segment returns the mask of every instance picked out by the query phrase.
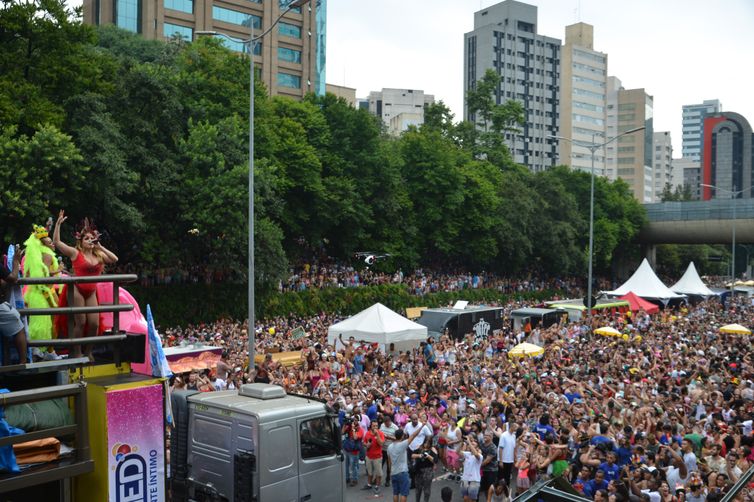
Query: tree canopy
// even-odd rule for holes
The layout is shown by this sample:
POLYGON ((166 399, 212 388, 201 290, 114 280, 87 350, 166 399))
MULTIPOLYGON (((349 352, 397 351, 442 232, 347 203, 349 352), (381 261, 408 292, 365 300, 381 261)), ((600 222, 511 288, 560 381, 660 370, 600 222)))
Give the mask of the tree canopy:
MULTIPOLYGON (((0 203, 4 210, 0 230, 4 242, 21 242, 32 227, 63 206, 74 218, 94 217, 123 261, 154 265, 209 264, 244 273, 246 261, 248 180, 248 59, 225 49, 217 39, 150 41, 114 27, 85 27, 61 0, 32 3, 8 0, 0 12, 0 203)), ((301 101, 269 96, 261 83, 255 90, 255 186, 257 280, 270 287, 286 274, 290 262, 322 255, 346 260, 356 251, 371 250, 393 254, 391 266, 480 269, 516 274, 538 271, 554 274, 582 273, 586 263, 589 175, 561 167, 537 174, 513 163, 503 137, 523 123, 523 107, 517 102, 494 103, 495 75, 488 76, 468 98, 470 109, 483 120, 483 127, 463 121, 455 123, 449 109, 442 102, 426 107, 426 123, 395 138, 386 135, 378 118, 332 95, 310 96, 301 101)), ((609 270, 612 262, 628 250, 645 217, 624 183, 599 179, 596 188, 595 248, 597 269, 609 270)))

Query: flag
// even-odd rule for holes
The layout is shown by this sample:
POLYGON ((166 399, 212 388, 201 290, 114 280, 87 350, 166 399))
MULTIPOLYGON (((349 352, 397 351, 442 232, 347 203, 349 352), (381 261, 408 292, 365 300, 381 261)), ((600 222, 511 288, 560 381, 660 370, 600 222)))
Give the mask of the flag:
POLYGON ((291 333, 291 339, 296 340, 307 336, 307 334, 303 328, 301 327, 296 327, 291 333))
MULTIPOLYGON (((147 325, 148 331, 149 353, 152 371, 152 376, 166 378, 174 376, 171 370, 162 347, 162 343, 154 323, 150 305, 148 303, 147 308, 147 325)), ((165 398, 165 419, 168 424, 173 424, 172 407, 169 385, 166 379, 164 392, 165 398)))

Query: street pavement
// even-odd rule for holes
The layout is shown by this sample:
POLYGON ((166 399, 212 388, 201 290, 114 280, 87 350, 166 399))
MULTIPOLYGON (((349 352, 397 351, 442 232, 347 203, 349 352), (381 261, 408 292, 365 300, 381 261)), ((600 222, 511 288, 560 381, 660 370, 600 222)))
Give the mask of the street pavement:
MULTIPOLYGON (((362 488, 366 483, 366 475, 363 466, 360 466, 359 481, 359 485, 347 488, 345 498, 346 502, 381 501, 385 501, 392 502, 392 487, 386 487, 383 485, 379 496, 375 497, 372 491, 362 490, 362 488)), ((450 486, 454 491, 453 502, 458 502, 462 501, 459 483, 445 479, 446 475, 440 471, 435 475, 435 480, 432 484, 430 502, 441 502, 440 492, 444 486, 450 486)), ((415 502, 415 490, 411 490, 407 499, 408 502, 415 502)), ((422 493, 422 501, 425 499, 422 493)))

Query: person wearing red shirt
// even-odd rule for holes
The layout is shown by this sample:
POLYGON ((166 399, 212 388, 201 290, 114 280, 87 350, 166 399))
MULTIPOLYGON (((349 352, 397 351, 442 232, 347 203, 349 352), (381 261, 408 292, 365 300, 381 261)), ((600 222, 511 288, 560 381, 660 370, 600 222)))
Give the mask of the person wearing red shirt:
POLYGON ((375 495, 379 495, 382 476, 382 446, 385 440, 384 433, 379 430, 379 425, 377 420, 372 420, 369 429, 366 433, 364 440, 366 451, 366 458, 367 484, 363 489, 374 489, 375 495))

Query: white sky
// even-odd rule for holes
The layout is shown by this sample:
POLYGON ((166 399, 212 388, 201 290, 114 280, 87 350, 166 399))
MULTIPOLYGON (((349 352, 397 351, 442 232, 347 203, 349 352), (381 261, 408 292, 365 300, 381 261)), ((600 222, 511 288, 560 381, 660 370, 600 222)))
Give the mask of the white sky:
MULTIPOLYGON (((724 110, 738 112, 754 125, 754 94, 751 90, 754 79, 754 0, 527 0, 538 7, 538 33, 564 40, 566 25, 581 21, 594 25, 594 49, 608 54, 608 72, 621 80, 626 89, 643 87, 654 99, 654 131, 671 131, 675 157, 681 157, 681 105, 699 103, 706 99, 720 99, 724 110)), ((473 29, 473 12, 499 2, 492 0, 328 0, 327 53, 327 83, 357 88, 357 97, 366 97, 370 91, 389 87, 420 89, 445 102, 460 121, 463 109, 463 34, 473 29)))

